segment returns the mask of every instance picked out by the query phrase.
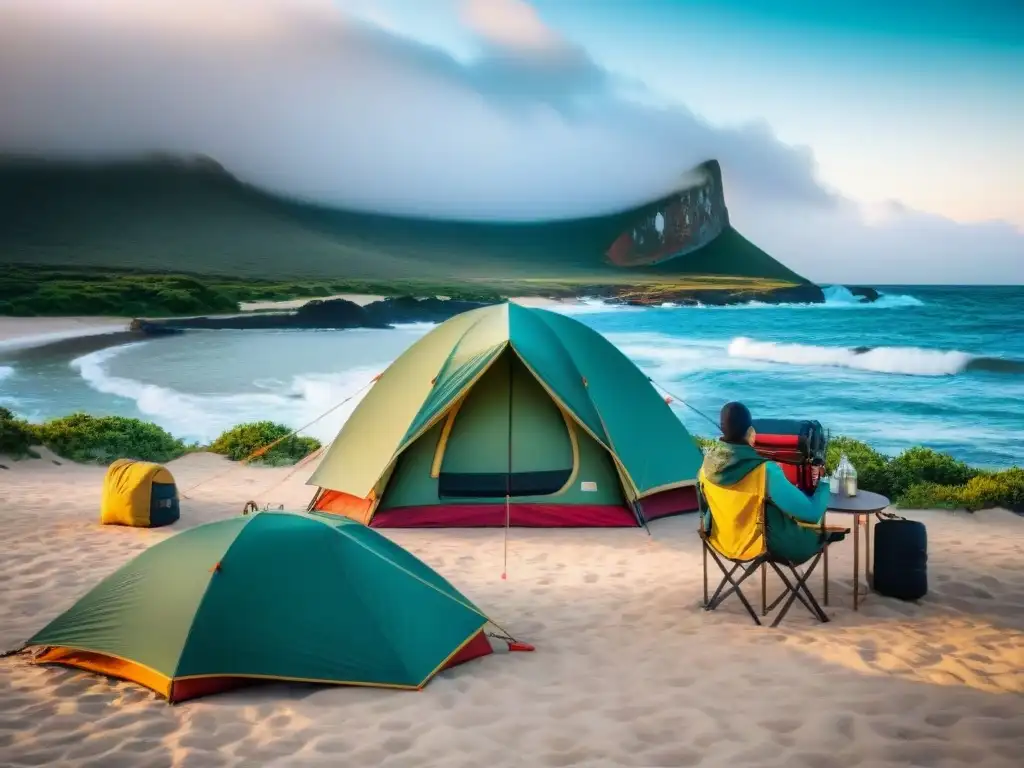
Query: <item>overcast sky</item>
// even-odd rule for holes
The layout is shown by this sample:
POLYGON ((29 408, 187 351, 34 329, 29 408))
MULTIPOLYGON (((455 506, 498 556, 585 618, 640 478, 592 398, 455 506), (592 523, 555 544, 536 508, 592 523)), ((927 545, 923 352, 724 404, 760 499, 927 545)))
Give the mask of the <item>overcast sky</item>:
MULTIPOLYGON (((686 183, 689 169, 712 156, 722 162, 731 219, 742 232, 791 267, 817 281, 1024 283, 1024 45, 1024 15, 1017 4, 981 0, 971 4, 982 19, 987 6, 1006 14, 1002 24, 944 27, 933 22, 886 29, 893 82, 921 84, 895 100, 892 87, 867 88, 869 76, 885 84, 877 61, 855 76, 858 17, 810 18, 728 16, 730 3, 545 0, 253 0, 0 0, 0 151, 69 156, 121 156, 153 151, 211 155, 239 177, 278 192, 349 208, 404 214, 473 219, 551 219, 613 212, 663 195, 686 183), (970 38, 976 44, 957 48, 961 75, 951 78, 935 63, 949 120, 938 124, 925 97, 929 69, 910 55, 922 47, 923 29, 930 45, 970 38), (810 34, 811 23, 841 28, 846 48, 821 53, 821 71, 837 71, 824 83, 813 59, 824 33, 810 34), (793 29, 809 32, 803 50, 793 29), (963 72, 982 76, 982 89, 963 72), (892 53, 903 43, 905 60, 892 53)), ((772 7, 810 7, 801 0, 778 0, 772 7)))

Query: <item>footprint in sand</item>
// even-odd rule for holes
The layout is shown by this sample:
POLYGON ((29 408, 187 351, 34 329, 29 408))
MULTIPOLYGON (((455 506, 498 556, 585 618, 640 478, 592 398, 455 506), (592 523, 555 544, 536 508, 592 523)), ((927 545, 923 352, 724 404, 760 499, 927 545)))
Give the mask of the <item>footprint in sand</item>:
POLYGON ((787 734, 791 733, 799 728, 801 724, 800 720, 793 718, 784 718, 761 721, 760 726, 777 734, 787 734))
POLYGON ((587 573, 584 577, 584 582, 589 583, 596 583, 599 579, 599 575, 591 573, 587 573))
POLYGON ((833 752, 798 752, 793 755, 790 764, 810 768, 851 768, 861 763, 864 759, 859 755, 854 754, 838 755, 833 752))
POLYGON ((697 766, 702 762, 703 756, 700 752, 686 747, 676 747, 665 750, 648 753, 644 756, 644 764, 649 765, 678 767, 697 766))
POLYGON ((962 717, 960 714, 948 712, 938 712, 929 714, 925 716, 924 720, 927 724, 937 728, 945 729, 951 727, 960 721, 962 717))

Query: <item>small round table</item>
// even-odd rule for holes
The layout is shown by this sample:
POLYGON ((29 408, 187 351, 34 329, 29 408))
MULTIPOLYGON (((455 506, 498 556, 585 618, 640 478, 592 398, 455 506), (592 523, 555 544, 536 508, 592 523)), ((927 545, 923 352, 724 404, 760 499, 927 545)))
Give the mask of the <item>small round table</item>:
MULTIPOLYGON (((865 552, 865 575, 870 587, 871 579, 870 543, 871 535, 870 517, 887 508, 891 501, 883 495, 868 491, 858 490, 855 496, 832 493, 829 500, 827 510, 822 522, 823 527, 828 512, 834 512, 853 515, 854 555, 854 611, 858 610, 859 600, 859 575, 860 571, 859 544, 859 528, 862 522, 866 527, 865 552)), ((828 606, 828 546, 824 554, 824 603, 828 606)))

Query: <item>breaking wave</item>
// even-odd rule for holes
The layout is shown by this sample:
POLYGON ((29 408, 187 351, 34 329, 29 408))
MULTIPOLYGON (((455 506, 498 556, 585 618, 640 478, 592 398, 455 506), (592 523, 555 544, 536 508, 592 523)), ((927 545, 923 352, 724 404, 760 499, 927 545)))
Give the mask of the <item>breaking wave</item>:
POLYGON ((879 293, 879 298, 873 302, 865 302, 844 286, 827 286, 823 288, 825 303, 769 303, 755 300, 741 304, 722 306, 710 306, 699 304, 694 308, 731 310, 754 309, 886 309, 924 306, 924 302, 914 296, 903 294, 891 294, 879 293))
POLYGON ((844 286, 827 286, 823 288, 825 303, 770 303, 756 300, 743 303, 723 306, 698 303, 694 305, 683 305, 670 302, 664 302, 656 306, 644 307, 623 305, 592 297, 584 297, 575 302, 563 302, 543 307, 553 311, 570 315, 580 315, 619 312, 635 312, 650 309, 704 309, 727 310, 772 309, 884 309, 916 307, 924 306, 924 302, 912 295, 880 293, 878 300, 866 303, 844 286))
POLYGON ((8 378, 14 374, 14 368, 9 366, 0 366, 0 381, 2 381, 7 378, 8 378))
POLYGON ((827 366, 882 373, 921 376, 948 376, 977 371, 1011 374, 1024 374, 1024 362, 1010 359, 977 356, 961 351, 948 351, 906 347, 830 347, 757 341, 746 337, 737 337, 728 344, 729 357, 800 366, 827 366))
POLYGON ((325 442, 331 440, 369 389, 360 390, 380 371, 379 367, 357 367, 335 374, 302 374, 285 381, 267 378, 252 382, 254 391, 234 394, 208 395, 186 394, 170 388, 113 375, 108 370, 108 362, 129 349, 150 342, 141 342, 101 350, 73 359, 70 365, 91 388, 99 392, 130 400, 145 417, 182 439, 204 443, 211 441, 224 431, 240 423, 269 419, 297 429, 321 415, 355 392, 360 393, 304 432, 325 442))

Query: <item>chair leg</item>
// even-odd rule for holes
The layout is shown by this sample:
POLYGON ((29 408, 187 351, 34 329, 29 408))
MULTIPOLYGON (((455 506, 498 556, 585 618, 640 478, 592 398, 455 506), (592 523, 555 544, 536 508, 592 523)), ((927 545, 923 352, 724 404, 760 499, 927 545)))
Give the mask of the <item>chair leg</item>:
POLYGON ((762 616, 766 616, 768 612, 767 603, 767 567, 765 563, 762 563, 761 568, 761 593, 762 601, 761 599, 762 616))
POLYGON ((775 562, 770 563, 787 588, 788 598, 771 626, 776 627, 785 616, 795 599, 799 599, 817 619, 823 622, 829 622, 828 618, 807 586, 807 581, 812 574, 823 553, 819 553, 801 575, 793 565, 787 565, 796 581, 792 584, 775 562))
POLYGON ((722 569, 724 576, 722 581, 706 605, 706 610, 711 610, 721 603, 724 599, 730 595, 735 587, 733 586, 727 593, 723 594, 723 591, 727 585, 736 585, 733 576, 742 566, 738 563, 733 565, 731 569, 726 570, 723 564, 719 563, 722 569))
MULTIPOLYGON (((776 571, 787 588, 787 594, 791 591, 795 592, 795 597, 800 600, 805 607, 817 616, 817 612, 810 601, 805 597, 805 590, 799 588, 801 581, 806 581, 806 579, 802 579, 801 575, 793 566, 789 566, 791 572, 795 580, 791 584, 784 572, 780 571, 776 565, 776 571)), ((813 570, 813 564, 808 570, 813 570)))
POLYGON ((708 577, 707 562, 708 544, 702 537, 702 558, 703 580, 703 604, 705 608, 707 607, 709 602, 708 595, 708 577))
POLYGON ((711 555, 724 574, 724 579, 710 600, 705 606, 705 610, 715 610, 724 600, 735 592, 749 614, 756 624, 761 625, 759 617, 741 590, 741 584, 761 567, 763 559, 759 558, 747 564, 741 563, 734 563, 731 569, 727 569, 716 553, 712 550, 711 555), (743 573, 738 579, 734 579, 734 573, 743 568, 743 573), (724 588, 729 585, 729 590, 724 588))

